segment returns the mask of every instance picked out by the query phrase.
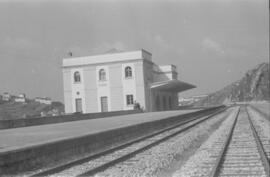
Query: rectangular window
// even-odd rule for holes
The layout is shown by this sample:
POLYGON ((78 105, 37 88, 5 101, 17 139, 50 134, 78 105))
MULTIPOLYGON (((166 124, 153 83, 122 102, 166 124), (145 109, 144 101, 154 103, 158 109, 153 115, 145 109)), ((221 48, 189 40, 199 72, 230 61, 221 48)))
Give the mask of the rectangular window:
POLYGON ((80 98, 79 98, 75 99, 76 112, 82 112, 82 99, 80 98))
POLYGON ((133 95, 126 95, 126 101, 127 105, 133 105, 134 104, 133 99, 133 95))

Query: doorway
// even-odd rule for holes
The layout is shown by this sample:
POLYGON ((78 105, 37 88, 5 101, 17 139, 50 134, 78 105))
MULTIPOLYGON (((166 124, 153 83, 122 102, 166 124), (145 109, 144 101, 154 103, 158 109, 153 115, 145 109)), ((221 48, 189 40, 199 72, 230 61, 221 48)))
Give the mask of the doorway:
POLYGON ((76 108, 76 112, 82 112, 82 99, 80 98, 76 98, 75 101, 76 108))
POLYGON ((101 112, 108 112, 108 97, 104 96, 106 97, 101 97, 101 101, 100 99, 101 103, 101 112))

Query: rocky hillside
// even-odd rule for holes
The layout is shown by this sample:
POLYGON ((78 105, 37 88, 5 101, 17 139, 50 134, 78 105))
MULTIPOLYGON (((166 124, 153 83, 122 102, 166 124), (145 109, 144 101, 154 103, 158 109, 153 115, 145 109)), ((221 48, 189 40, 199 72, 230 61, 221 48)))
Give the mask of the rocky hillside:
POLYGON ((251 70, 248 71, 242 79, 229 85, 222 89, 197 102, 195 105, 198 106, 203 106, 220 104, 224 104, 233 102, 244 101, 253 101, 270 100, 269 75, 269 64, 267 63, 262 63, 255 68, 251 70))

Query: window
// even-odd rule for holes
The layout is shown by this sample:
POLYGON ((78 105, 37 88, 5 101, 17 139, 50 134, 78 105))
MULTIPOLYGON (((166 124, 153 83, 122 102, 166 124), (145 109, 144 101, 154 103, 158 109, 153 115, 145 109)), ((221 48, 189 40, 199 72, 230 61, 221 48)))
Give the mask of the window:
POLYGON ((129 66, 128 65, 125 69, 125 77, 128 78, 132 77, 132 68, 129 66))
POLYGON ((133 103, 133 95, 126 95, 126 101, 127 105, 133 105, 134 101, 133 103))
POLYGON ((74 82, 81 82, 80 74, 77 70, 74 74, 74 82))
POLYGON ((106 73, 104 69, 100 69, 99 72, 99 80, 103 81, 106 80, 106 73))

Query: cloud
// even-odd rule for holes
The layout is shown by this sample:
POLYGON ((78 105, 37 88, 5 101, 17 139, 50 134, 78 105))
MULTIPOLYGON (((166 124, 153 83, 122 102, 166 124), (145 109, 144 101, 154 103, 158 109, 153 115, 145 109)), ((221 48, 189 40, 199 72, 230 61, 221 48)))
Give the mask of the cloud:
POLYGON ((2 46, 10 48, 21 49, 28 49, 35 48, 39 46, 39 44, 29 39, 25 38, 17 38, 5 37, 2 42, 2 46))
POLYGON ((72 52, 74 56, 83 56, 90 55, 103 54, 113 49, 115 49, 119 51, 127 51, 128 49, 127 45, 124 43, 120 41, 117 41, 113 42, 104 42, 99 45, 99 46, 91 48, 87 46, 82 46, 84 47, 78 46, 72 46, 68 47, 67 51, 65 52, 72 52))
POLYGON ((91 51, 97 53, 103 53, 108 51, 112 49, 115 49, 120 51, 124 51, 128 50, 128 48, 126 44, 120 41, 116 41, 114 42, 105 42, 100 44, 102 45, 99 45, 99 46, 92 49, 91 51))
POLYGON ((224 50, 219 43, 208 37, 207 37, 203 39, 201 43, 203 50, 208 51, 215 52, 220 54, 224 54, 225 52, 224 50))
POLYGON ((158 34, 153 37, 154 39, 154 43, 159 47, 157 48, 172 52, 176 52, 178 54, 183 54, 184 50, 185 51, 184 49, 179 47, 178 45, 173 45, 175 44, 170 43, 161 36, 161 35, 158 34))
POLYGON ((168 41, 164 40, 164 38, 160 35, 155 35, 154 38, 154 40, 157 45, 166 49, 170 48, 170 45, 166 42, 168 41))

